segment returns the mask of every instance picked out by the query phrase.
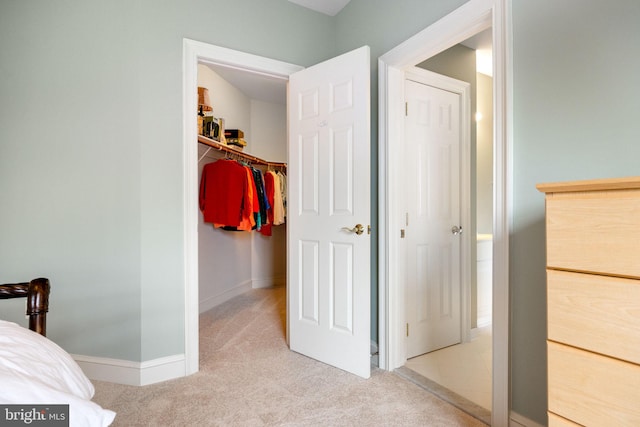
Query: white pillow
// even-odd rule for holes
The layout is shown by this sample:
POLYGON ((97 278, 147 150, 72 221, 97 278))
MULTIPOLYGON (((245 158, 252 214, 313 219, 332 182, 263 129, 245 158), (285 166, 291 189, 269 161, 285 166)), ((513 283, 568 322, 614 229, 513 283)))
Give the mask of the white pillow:
POLYGON ((70 426, 109 426, 115 417, 115 412, 104 409, 89 400, 94 396, 95 388, 69 354, 52 341, 30 330, 13 323, 0 320, 0 393, 0 404, 70 404, 70 426))

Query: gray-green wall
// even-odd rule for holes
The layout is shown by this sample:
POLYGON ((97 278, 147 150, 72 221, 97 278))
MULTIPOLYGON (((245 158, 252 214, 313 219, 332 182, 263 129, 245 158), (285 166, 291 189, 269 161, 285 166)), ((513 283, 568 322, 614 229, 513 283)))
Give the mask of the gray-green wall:
MULTIPOLYGON (((308 11, 283 0, 183 1, 5 0, 0 1, 0 270, 3 283, 46 275, 54 282, 49 335, 73 353, 141 361, 183 352, 182 136, 182 38, 185 37, 307 66, 365 44, 371 45, 372 69, 373 166, 377 164, 377 57, 464 3, 460 0, 354 0, 335 18, 308 11)), ((638 174, 640 118, 640 3, 635 0, 513 0, 514 166, 514 212, 510 254, 512 405, 515 411, 544 425, 546 417, 545 297, 543 199, 534 186, 538 182, 638 174)), ((15 309, 8 317, 23 322, 15 309)))
POLYGON ((535 188, 535 183, 620 176, 640 175, 640 82, 640 3, 636 0, 617 0, 606 2, 595 0, 513 0, 514 99, 513 232, 510 243, 511 336, 512 378, 512 402, 514 409, 541 422, 545 420, 546 358, 545 354, 546 314, 544 227, 544 198, 535 188))
MULTIPOLYGON (((28 0, 0 2, 0 253, 1 282, 25 281, 37 276, 50 277, 53 286, 48 335, 71 353, 136 361, 144 361, 184 352, 183 166, 182 155, 182 60, 183 38, 189 38, 306 66, 334 56, 334 19, 284 1, 164 1, 28 0)), ((1 316, 24 324, 23 303, 8 303, 1 316)))
MULTIPOLYGON (((141 278, 143 267, 142 239, 141 120, 139 41, 134 8, 125 2, 4 1, 0 3, 0 201, 0 278, 1 282, 26 281, 38 276, 50 277, 53 285, 48 334, 72 353, 136 360, 141 358, 143 320, 141 308, 143 297, 141 278)), ((22 302, 20 316, 10 318, 24 323, 24 306, 22 302)), ((179 264, 169 267, 173 271, 181 269, 179 264)))

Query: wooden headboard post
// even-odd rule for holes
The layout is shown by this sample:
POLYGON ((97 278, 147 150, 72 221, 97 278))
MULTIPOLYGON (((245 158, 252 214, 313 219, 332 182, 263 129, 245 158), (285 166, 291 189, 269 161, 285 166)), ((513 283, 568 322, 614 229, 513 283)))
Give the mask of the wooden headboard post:
POLYGON ((26 313, 29 318, 29 329, 30 329, 46 337, 46 313, 48 312, 50 288, 49 280, 45 278, 40 278, 30 281, 27 298, 27 306, 26 313))
POLYGON ((4 284, 0 285, 0 299, 5 299, 23 297, 27 297, 27 304, 26 313, 29 318, 29 329, 30 329, 46 337, 46 314, 48 311, 50 288, 49 280, 45 278, 37 278, 28 283, 8 284, 4 284))

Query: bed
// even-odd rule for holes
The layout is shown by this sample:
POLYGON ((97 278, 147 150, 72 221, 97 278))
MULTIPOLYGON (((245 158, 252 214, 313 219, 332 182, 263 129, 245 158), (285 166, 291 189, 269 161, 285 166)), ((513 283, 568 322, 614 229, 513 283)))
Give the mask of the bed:
MULTIPOLYGON (((69 404, 69 426, 109 426, 115 417, 115 412, 104 409, 90 400, 96 392, 93 385, 68 353, 46 337, 46 318, 49 303, 50 283, 46 278, 39 278, 27 283, 7 284, 0 284, 0 299, 19 298, 26 298, 27 306, 26 313, 29 319, 29 329, 12 322, 0 320, 0 399, 0 407, 7 405, 23 405, 28 412, 28 406, 69 404)), ((4 420, 4 412, 0 412, 0 426, 4 420)))

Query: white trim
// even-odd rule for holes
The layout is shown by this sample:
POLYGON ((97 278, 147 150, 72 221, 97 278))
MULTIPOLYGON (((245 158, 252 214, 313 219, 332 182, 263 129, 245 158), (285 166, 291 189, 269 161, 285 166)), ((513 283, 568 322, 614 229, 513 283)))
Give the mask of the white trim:
POLYGON ((510 417, 509 427, 544 427, 544 426, 517 413, 512 411, 510 417))
POLYGON ((477 319, 476 328, 480 329, 491 325, 492 323, 490 315, 485 317, 478 317, 477 319))
POLYGON ((184 297, 185 305, 185 376, 198 372, 199 368, 199 352, 198 285, 199 281, 198 272, 198 254, 197 221, 198 199, 197 191, 198 185, 197 150, 197 131, 194 121, 187 119, 197 116, 197 63, 200 50, 199 45, 189 39, 184 39, 183 44, 183 155, 184 187, 183 192, 184 220, 184 241, 185 293, 184 297))
POLYGON ((198 289, 198 235, 197 231, 198 207, 197 129, 195 125, 195 119, 197 112, 197 66, 199 62, 219 64, 239 70, 288 80, 289 76, 295 72, 302 70, 300 66, 204 43, 184 38, 183 43, 183 154, 184 234, 184 238, 185 294, 185 375, 193 374, 199 370, 199 355, 198 316, 199 312, 198 289))
MULTIPOLYGON (((462 229, 468 232, 462 232, 460 249, 461 315, 461 337, 463 342, 471 342, 471 257, 470 253, 471 243, 471 234, 467 231, 471 229, 471 177, 470 173, 471 159, 470 125, 471 121, 470 109, 471 87, 470 83, 462 81, 424 69, 416 67, 408 67, 405 71, 405 79, 424 84, 453 93, 458 94, 460 98, 459 110, 460 130, 460 174, 459 178, 460 188, 460 201, 461 223, 462 229)), ((396 205, 397 215, 401 216, 406 210, 406 199, 404 203, 396 205)), ((472 242, 476 244, 476 238, 472 242)))
POLYGON ((493 248, 492 331, 492 358, 493 386, 492 419, 497 421, 496 425, 504 425, 511 408, 510 395, 510 338, 509 334, 510 308, 509 269, 509 238, 511 233, 513 212, 512 201, 512 162, 513 130, 512 61, 511 0, 495 0, 493 15, 493 22, 494 116, 494 197, 493 248))
POLYGON ((229 300, 234 297, 242 294, 250 290, 254 287, 251 280, 247 280, 232 287, 223 292, 217 294, 210 297, 206 298, 199 302, 199 313, 202 313, 211 309, 229 300))
POLYGON ((282 286, 286 286, 286 275, 280 275, 265 279, 252 279, 252 289, 270 288, 282 286))
POLYGON ((209 297, 199 301, 199 313, 202 313, 211 309, 227 301, 252 289, 256 289, 271 288, 279 286, 284 286, 286 283, 286 276, 284 275, 263 279, 254 279, 243 282, 221 293, 209 297))
POLYGON ((404 317, 400 315, 398 307, 405 307, 404 293, 398 293, 396 288, 389 284, 402 283, 399 270, 392 267, 398 265, 398 259, 403 259, 403 246, 395 234, 402 226, 402 220, 392 208, 402 202, 402 191, 394 191, 398 186, 395 175, 390 172, 402 157, 402 153, 392 148, 388 142, 390 135, 401 138, 404 130, 404 70, 390 66, 380 57, 378 63, 379 85, 379 137, 378 154, 379 164, 378 168, 379 194, 378 242, 379 274, 379 367, 390 371, 398 367, 395 362, 401 359, 399 340, 404 333, 404 317), (392 237, 391 229, 395 230, 392 237))
POLYGON ((176 355, 160 358, 144 362, 135 362, 124 360, 78 355, 72 355, 73 359, 77 362, 87 377, 92 380, 105 381, 122 384, 137 386, 144 386, 176 378, 185 376, 185 354, 176 355))
POLYGON ((471 341, 475 340, 476 339, 480 336, 481 328, 479 327, 475 327, 477 328, 472 328, 470 331, 470 335, 471 341))
POLYGON ((399 181, 395 175, 400 165, 393 141, 399 141, 403 133, 402 119, 404 70, 488 28, 493 28, 494 74, 494 130, 495 134, 494 165, 494 186, 493 321, 493 394, 492 417, 494 426, 507 426, 509 421, 509 269, 509 234, 512 214, 511 195, 512 95, 511 33, 510 0, 470 0, 459 8, 379 58, 379 216, 379 292, 381 303, 386 305, 380 312, 380 329, 387 338, 380 345, 380 367, 391 371, 404 363, 399 351, 402 341, 403 312, 404 300, 397 263, 400 252, 397 233, 401 220, 391 207, 396 206, 399 181))
POLYGON ((413 66, 461 42, 478 33, 491 27, 491 18, 494 0, 471 0, 414 36, 402 43, 380 57, 383 62, 394 68, 403 69, 413 66))

